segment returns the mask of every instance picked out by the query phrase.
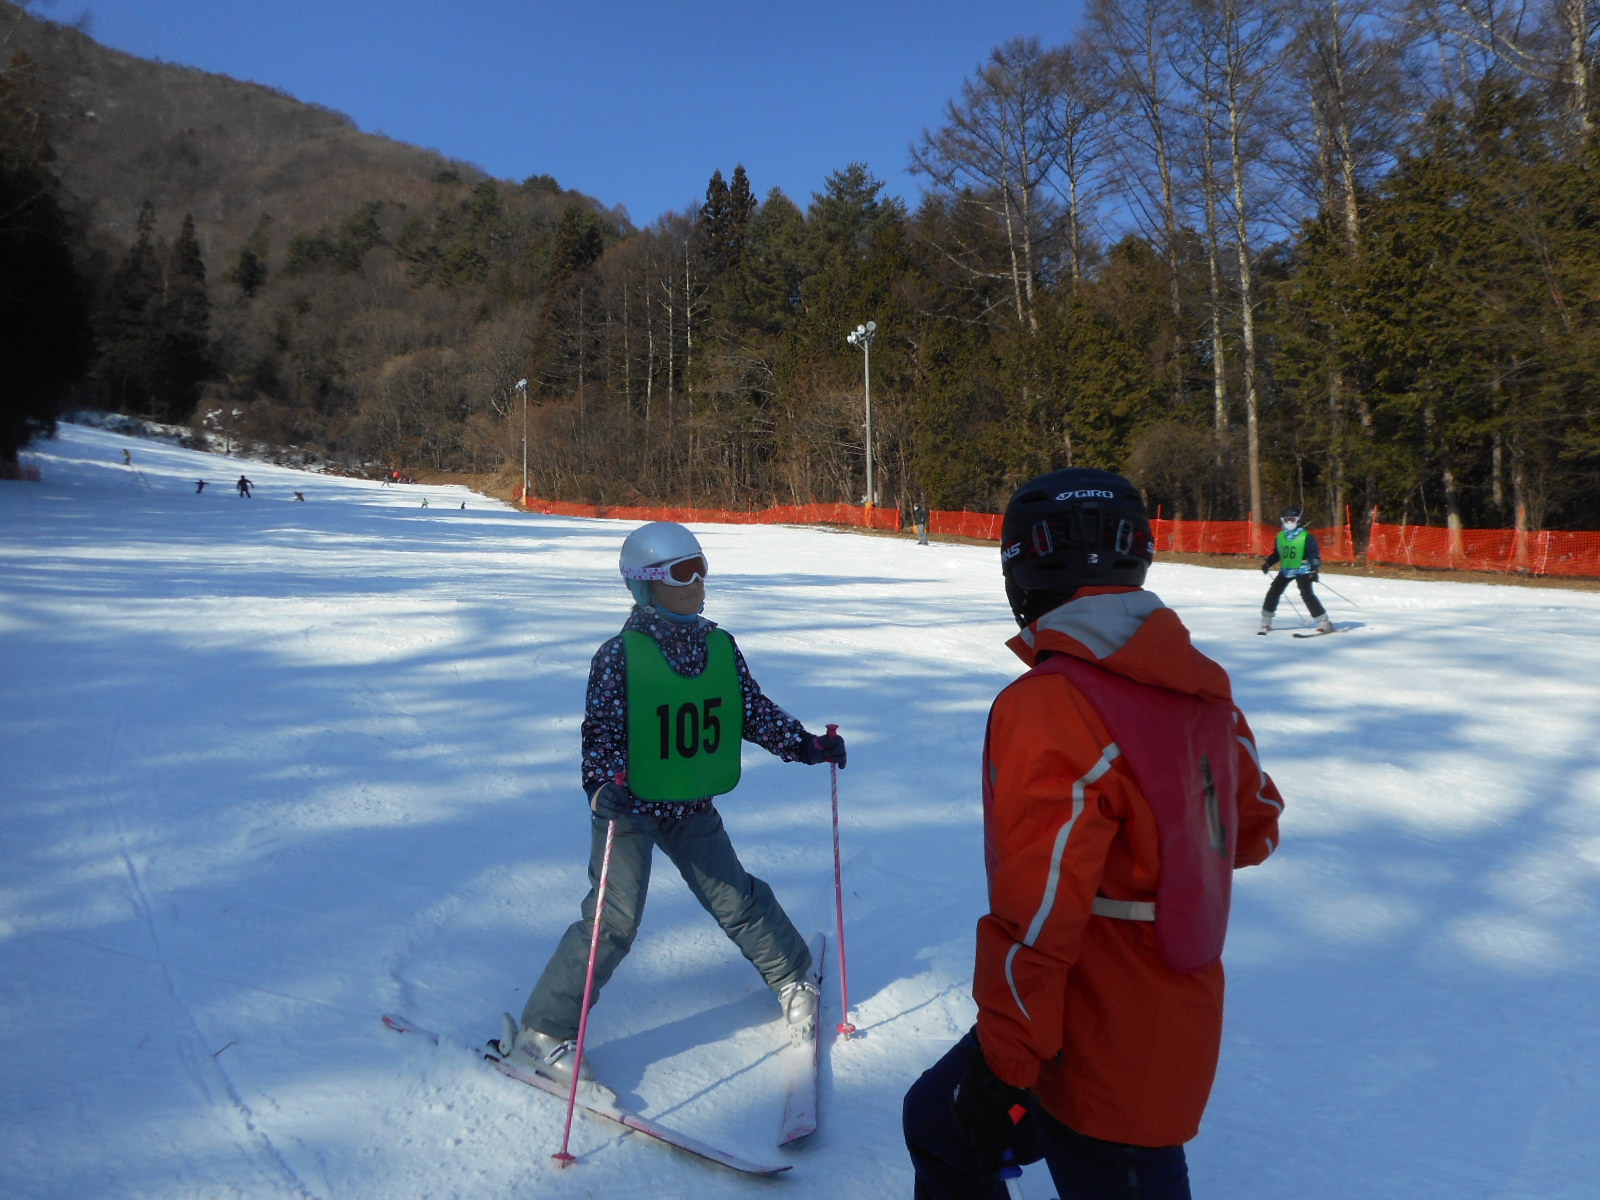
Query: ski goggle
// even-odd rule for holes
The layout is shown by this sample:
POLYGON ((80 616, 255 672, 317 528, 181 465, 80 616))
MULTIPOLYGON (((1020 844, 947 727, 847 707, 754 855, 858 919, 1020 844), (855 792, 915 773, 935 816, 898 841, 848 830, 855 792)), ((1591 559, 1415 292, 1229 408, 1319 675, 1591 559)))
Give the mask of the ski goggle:
POLYGON ((693 554, 663 563, 640 567, 621 567, 623 577, 630 579, 664 583, 673 586, 686 586, 705 578, 708 573, 707 561, 703 554, 693 554))

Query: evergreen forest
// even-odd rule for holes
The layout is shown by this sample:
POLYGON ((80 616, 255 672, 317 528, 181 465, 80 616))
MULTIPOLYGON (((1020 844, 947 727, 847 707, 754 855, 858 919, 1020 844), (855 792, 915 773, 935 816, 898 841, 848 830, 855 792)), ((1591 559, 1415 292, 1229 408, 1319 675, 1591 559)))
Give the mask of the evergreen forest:
POLYGON ((867 498, 865 391, 870 377, 874 488, 879 506, 996 512, 1021 480, 1061 465, 1101 466, 1130 474, 1167 518, 1239 520, 1302 504, 1315 525, 1371 520, 1465 527, 1600 529, 1600 109, 1594 80, 1600 0, 1089 0, 1069 41, 1020 38, 987 50, 906 150, 924 192, 914 208, 888 194, 867 163, 843 163, 803 199, 764 187, 737 162, 707 164, 704 203, 645 225, 545 175, 507 182, 441 156, 358 134, 341 115, 186 69, 131 62, 11 4, 0 5, 0 316, 6 328, 0 460, 73 407, 147 415, 358 470, 454 473, 564 501, 741 508, 867 498), (151 103, 141 146, 95 134, 89 80, 151 103), (203 121, 172 97, 210 95, 203 121), (285 150, 294 170, 249 167, 285 150), (869 319, 877 330, 866 346, 846 336, 869 319))

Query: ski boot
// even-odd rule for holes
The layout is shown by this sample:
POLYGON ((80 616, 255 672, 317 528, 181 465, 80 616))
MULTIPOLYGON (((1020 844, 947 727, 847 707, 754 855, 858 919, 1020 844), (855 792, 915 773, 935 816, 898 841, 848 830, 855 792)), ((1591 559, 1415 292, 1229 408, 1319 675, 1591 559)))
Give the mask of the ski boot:
POLYGON ((809 980, 801 980, 784 986, 779 993, 791 1041, 796 1044, 802 1044, 815 1037, 820 995, 818 987, 809 980))
MULTIPOLYGON (((527 1028, 520 1028, 510 1014, 503 1014, 503 1035, 494 1045, 505 1062, 564 1085, 570 1085, 573 1078, 573 1066, 577 1048, 575 1040, 565 1040, 527 1028)), ((586 1056, 578 1065, 577 1074, 580 1088, 589 1096, 604 1099, 614 1099, 614 1093, 595 1079, 589 1060, 586 1056)))

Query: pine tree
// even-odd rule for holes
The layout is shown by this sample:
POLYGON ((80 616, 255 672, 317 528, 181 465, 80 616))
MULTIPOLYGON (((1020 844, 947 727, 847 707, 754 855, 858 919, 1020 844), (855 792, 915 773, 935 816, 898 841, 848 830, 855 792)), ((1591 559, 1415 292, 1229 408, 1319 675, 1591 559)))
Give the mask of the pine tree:
POLYGON ((577 205, 569 205, 562 213, 552 239, 546 288, 547 295, 554 295, 572 277, 589 269, 600 257, 604 250, 604 238, 598 217, 593 211, 577 205))
POLYGON ((884 183, 872 177, 865 164, 853 163, 841 171, 830 172, 823 192, 814 195, 807 220, 815 263, 820 270, 831 262, 858 262, 870 252, 875 233, 886 224, 900 223, 905 217, 904 206, 897 200, 884 201, 879 198, 884 183))
POLYGON ((751 328, 774 334, 782 331, 796 315, 801 302, 800 291, 806 263, 806 230, 804 214, 780 189, 773 188, 749 222, 747 248, 742 271, 743 286, 741 315, 751 328))
POLYGON ((213 371, 210 337, 210 308, 205 267, 192 215, 187 213, 170 257, 160 318, 161 364, 160 412, 168 421, 183 422, 195 411, 201 388, 213 371))
POLYGON ((564 210, 554 232, 549 253, 549 269, 538 318, 535 323, 533 348, 534 370, 547 394, 561 395, 573 391, 581 392, 594 376, 593 360, 597 352, 601 312, 595 297, 592 268, 604 252, 604 237, 598 216, 590 209, 573 203, 564 210))
POLYGON ((742 263, 748 241, 750 224, 758 209, 746 171, 742 164, 737 164, 729 188, 729 210, 730 240, 733 261, 731 265, 736 268, 742 263))
POLYGON ((37 436, 50 434, 68 394, 88 368, 93 345, 86 285, 71 248, 82 231, 64 205, 60 185, 47 166, 54 154, 37 100, 37 83, 32 62, 20 54, 0 68, 0 331, 0 471, 15 466, 18 452, 37 436))
POLYGON ((361 270, 366 254, 371 250, 387 243, 380 220, 384 202, 379 199, 363 203, 342 225, 337 243, 337 264, 342 273, 355 273, 361 270))
POLYGON ((192 216, 186 215, 177 243, 168 250, 155 241, 155 210, 148 200, 140 208, 134 245, 110 281, 101 319, 103 350, 100 371, 106 402, 116 411, 148 414, 168 421, 184 421, 194 412, 201 386, 213 370, 210 342, 210 310, 205 267, 192 216))
POLYGON ((109 282, 99 323, 102 354, 99 370, 107 406, 118 412, 153 413, 159 372, 158 321, 161 281, 154 243, 155 212, 150 200, 144 200, 137 218, 135 241, 109 282))
POLYGON ((701 245, 700 254, 713 281, 724 275, 734 263, 734 244, 732 210, 729 189, 719 168, 715 170, 708 184, 705 201, 698 213, 697 229, 701 245))
MULTIPOLYGON (((726 342, 740 340, 744 332, 760 323, 754 312, 760 287, 752 277, 751 241, 759 207, 753 197, 747 173, 741 164, 735 167, 731 184, 725 184, 718 168, 708 184, 706 200, 697 213, 696 236, 709 290, 712 336, 726 342)), ((759 354, 755 346, 748 349, 759 354)))
POLYGON ((439 265, 435 278, 442 286, 466 286, 481 285, 487 281, 496 258, 497 244, 503 233, 504 211, 501 204, 497 184, 490 179, 478 184, 463 205, 454 236, 439 265))
POLYGON ((866 448, 863 424, 862 356, 845 342, 849 330, 872 318, 880 330, 871 352, 875 465, 895 464, 874 474, 879 504, 897 505, 904 494, 908 396, 906 347, 915 344, 908 303, 913 265, 906 234, 904 206, 898 200, 879 200, 882 182, 873 177, 858 163, 830 176, 825 193, 815 196, 807 222, 800 302, 774 361, 775 392, 784 399, 789 418, 785 457, 805 460, 808 474, 829 479, 823 496, 856 499, 865 495, 866 448))
POLYGON ((272 219, 269 215, 263 214, 241 249, 233 267, 224 275, 224 279, 238 288, 248 298, 254 298, 266 283, 268 278, 267 255, 268 251, 268 232, 272 219))

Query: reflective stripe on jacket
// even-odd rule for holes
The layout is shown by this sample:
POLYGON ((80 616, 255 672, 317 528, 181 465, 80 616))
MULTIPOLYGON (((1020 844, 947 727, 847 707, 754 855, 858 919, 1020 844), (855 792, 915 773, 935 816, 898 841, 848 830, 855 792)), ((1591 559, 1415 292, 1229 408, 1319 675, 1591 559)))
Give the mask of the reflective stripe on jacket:
MULTIPOLYGON (((1161 882, 1160 830, 1155 815, 1095 706, 1066 674, 1052 672, 1026 675, 1001 691, 991 710, 985 748, 985 848, 991 910, 979 921, 974 981, 979 1037, 989 1064, 1005 1082, 1033 1089, 1046 1110, 1081 1133, 1106 1140, 1153 1146, 1178 1144, 1195 1136, 1214 1077, 1221 1037, 1223 973, 1219 962, 1185 975, 1164 961, 1153 922, 1095 915, 1096 898, 1142 905, 1155 903, 1161 882)), ((1152 594, 1138 588, 1089 588, 1012 639, 1011 648, 1032 668, 1044 653, 1072 655, 1132 680, 1230 705, 1238 751, 1230 816, 1236 829, 1235 867, 1259 863, 1273 851, 1283 801, 1257 764, 1254 743, 1223 669, 1192 646, 1183 623, 1152 594)))

